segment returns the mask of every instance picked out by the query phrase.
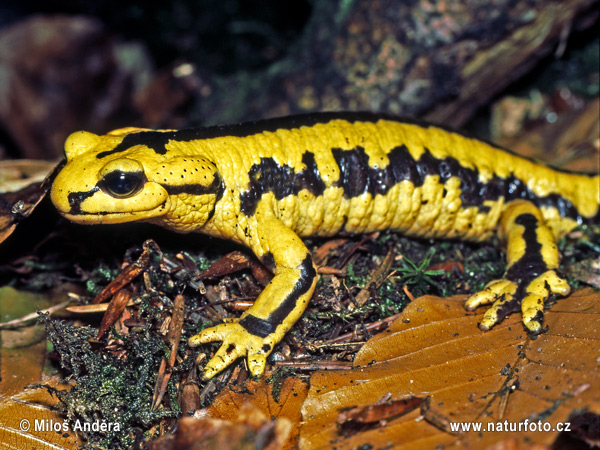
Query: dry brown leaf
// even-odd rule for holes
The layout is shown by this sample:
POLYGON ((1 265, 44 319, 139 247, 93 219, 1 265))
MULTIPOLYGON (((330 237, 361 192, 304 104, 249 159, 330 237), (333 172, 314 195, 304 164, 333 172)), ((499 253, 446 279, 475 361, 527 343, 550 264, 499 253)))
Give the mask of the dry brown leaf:
POLYGON ((216 261, 208 268, 201 273, 198 277, 201 280, 208 278, 218 277, 236 272, 248 268, 250 268, 255 277, 260 284, 265 285, 269 282, 272 277, 272 273, 261 264, 254 258, 250 257, 247 253, 240 251, 235 251, 227 254, 223 257, 216 261))
MULTIPOLYGON (((46 354, 46 343, 42 329, 37 331, 42 339, 38 339, 36 343, 31 343, 24 348, 9 348, 3 346, 0 352, 0 373, 1 377, 0 386, 0 396, 5 395, 11 395, 20 392, 25 386, 39 381, 41 377, 46 354)), ((1 335, 13 334, 17 332, 4 330, 1 335)))
POLYGON ((289 420, 292 425, 290 437, 283 448, 296 448, 300 418, 300 409, 307 393, 307 385, 301 380, 290 376, 284 380, 278 394, 278 402, 273 395, 273 384, 266 384, 266 376, 258 381, 248 381, 242 386, 229 386, 218 396, 207 410, 209 415, 215 418, 232 421, 236 421, 241 407, 245 404, 250 403, 261 411, 269 418, 284 418, 289 420))
POLYGON ((106 311, 102 318, 97 335, 97 339, 101 339, 104 335, 122 316, 127 305, 132 302, 132 292, 126 288, 122 288, 113 296, 111 300, 106 306, 106 311))
MULTIPOLYGON (((27 385, 39 381, 43 370, 46 352, 45 330, 43 325, 36 324, 36 319, 32 319, 30 325, 23 325, 15 329, 0 329, 0 396, 8 396, 18 393, 27 385)), ((64 299, 64 294, 54 293, 41 294, 21 291, 5 286, 0 289, 0 320, 9 320, 27 316, 31 313, 64 299)))
POLYGON ((32 161, 26 161, 23 166, 19 166, 19 161, 6 161, 0 164, 1 193, 0 198, 0 243, 10 236, 19 222, 31 214, 49 189, 55 175, 62 166, 62 164, 38 162, 32 161), (30 178, 26 184, 23 180, 17 181, 13 179, 19 172, 30 178))
POLYGON ((11 192, 16 192, 34 183, 41 183, 56 164, 55 162, 36 160, 6 160, 0 162, 0 193, 11 192))
POLYGON ((282 418, 271 420, 257 407, 249 403, 245 403, 236 412, 237 418, 233 421, 219 419, 207 416, 205 410, 198 411, 193 417, 184 417, 178 421, 176 433, 172 435, 167 434, 143 445, 149 450, 253 450, 259 448, 265 450, 278 450, 284 447, 285 443, 289 438, 292 425, 288 419, 282 418))
POLYGON ((327 240, 324 244, 319 247, 312 253, 315 264, 320 265, 324 265, 329 257, 337 252, 339 247, 348 242, 348 238, 339 238, 335 239, 331 239, 327 240))
POLYGON ((45 388, 35 388, 37 389, 26 390, 12 397, 0 397, 0 449, 23 450, 35 449, 74 450, 80 447, 82 443, 75 432, 71 431, 71 425, 67 425, 63 418, 53 407, 58 401, 49 394, 45 388))
POLYGON ((168 361, 164 356, 163 358, 157 376, 153 398, 153 404, 152 409, 156 409, 161 402, 165 393, 172 374, 172 368, 174 367, 181 336, 185 312, 185 301, 183 296, 180 294, 175 297, 173 304, 173 311, 171 318, 167 335, 167 342, 169 346, 170 357, 168 361))
POLYGON ((410 304, 399 319, 387 330, 367 342, 354 361, 361 367, 353 370, 315 373, 311 379, 311 388, 302 409, 301 448, 356 448, 368 444, 374 448, 391 448, 430 449, 440 445, 459 444, 463 447, 482 448, 513 439, 518 449, 533 444, 548 445, 556 439, 558 432, 468 432, 457 436, 443 430, 451 423, 472 422, 484 426, 500 422, 516 426, 522 421, 549 423, 552 428, 559 422, 566 422, 574 411, 585 409, 596 414, 600 413, 600 374, 597 367, 600 345, 600 295, 586 289, 556 303, 544 318, 550 330, 532 341, 521 326, 519 314, 514 314, 490 331, 482 332, 476 326, 482 315, 466 314, 463 308, 464 297, 440 298, 425 296, 410 304), (335 422, 341 409, 352 407, 372 405, 386 397, 393 401, 407 396, 430 397, 430 407, 423 419, 418 411, 381 423, 350 437, 341 436, 335 422))
POLYGON ((369 274, 369 278, 363 287, 356 296, 355 300, 358 306, 362 306, 368 301, 371 296, 372 288, 379 288, 389 275, 392 269, 391 268, 394 261, 395 255, 392 249, 390 247, 383 261, 369 274))

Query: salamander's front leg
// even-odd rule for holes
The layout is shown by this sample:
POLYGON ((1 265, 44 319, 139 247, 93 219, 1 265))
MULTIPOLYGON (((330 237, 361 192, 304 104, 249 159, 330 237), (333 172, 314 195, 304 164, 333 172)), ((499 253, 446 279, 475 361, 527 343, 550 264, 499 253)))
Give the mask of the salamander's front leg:
POLYGON ((559 257, 555 236, 545 224, 541 213, 535 205, 526 201, 515 201, 504 212, 501 221, 501 229, 507 241, 507 271, 503 279, 490 282, 483 291, 476 293, 467 300, 465 308, 471 311, 481 305, 493 303, 492 307, 485 313, 480 325, 481 329, 488 330, 501 321, 508 313, 521 309, 523 323, 528 330, 536 334, 542 332, 543 311, 545 302, 553 294, 567 295, 571 290, 565 278, 557 273, 559 257))
POLYGON ((265 371, 266 359, 276 345, 303 313, 312 295, 316 282, 316 271, 310 254, 305 245, 295 233, 273 217, 260 221, 257 227, 256 244, 252 246, 256 255, 274 271, 274 277, 259 296, 254 305, 243 314, 239 320, 221 324, 204 330, 190 339, 189 344, 193 347, 205 343, 222 340, 222 345, 206 366, 204 376, 205 380, 211 378, 239 357, 247 356, 248 368, 253 376, 260 376, 265 371))

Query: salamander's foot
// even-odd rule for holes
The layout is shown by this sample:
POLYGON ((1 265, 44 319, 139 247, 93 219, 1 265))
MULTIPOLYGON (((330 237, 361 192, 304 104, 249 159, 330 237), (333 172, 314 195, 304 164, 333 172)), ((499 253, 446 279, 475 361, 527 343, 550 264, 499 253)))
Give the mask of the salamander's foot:
POLYGON ((558 274, 553 270, 548 270, 540 275, 522 280, 501 279, 490 282, 483 290, 471 296, 464 305, 466 310, 471 311, 475 310, 478 306, 493 303, 492 307, 487 310, 479 326, 483 330, 488 330, 503 320, 506 315, 521 308, 522 314, 522 322, 531 333, 538 334, 543 331, 543 316, 544 304, 552 294, 569 295, 570 287, 566 279, 558 274))
POLYGON ((204 379, 210 379, 223 370, 238 358, 246 356, 249 370, 253 377, 260 377, 263 373, 265 369, 267 356, 270 354, 276 342, 274 338, 270 336, 263 338, 250 333, 241 325, 237 322, 229 322, 205 329, 196 335, 190 338, 188 342, 191 347, 196 347, 202 344, 218 341, 222 341, 222 345, 205 367, 204 379))

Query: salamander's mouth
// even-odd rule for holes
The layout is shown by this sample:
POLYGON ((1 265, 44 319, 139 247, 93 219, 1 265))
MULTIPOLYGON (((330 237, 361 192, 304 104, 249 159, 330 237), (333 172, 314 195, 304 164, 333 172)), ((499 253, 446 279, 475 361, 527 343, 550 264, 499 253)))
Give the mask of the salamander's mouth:
POLYGON ((51 192, 51 199, 55 206, 62 215, 73 222, 85 224, 118 223, 148 220, 166 214, 170 207, 169 195, 163 187, 155 183, 147 182, 140 186, 126 187, 135 192, 127 197, 117 197, 106 192, 99 183, 86 190, 66 192, 55 184, 51 192))
POLYGON ((86 212, 75 214, 60 211, 61 215, 70 221, 81 224, 87 224, 91 225, 96 224, 115 224, 128 222, 149 220, 157 216, 153 211, 121 212, 86 213, 86 212))

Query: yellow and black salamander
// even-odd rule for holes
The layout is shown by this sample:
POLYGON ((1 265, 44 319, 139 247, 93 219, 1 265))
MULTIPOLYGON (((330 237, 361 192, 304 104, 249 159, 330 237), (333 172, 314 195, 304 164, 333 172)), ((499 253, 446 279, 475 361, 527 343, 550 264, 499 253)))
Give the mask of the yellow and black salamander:
POLYGON ((600 223, 598 176, 567 173, 538 164, 485 143, 437 127, 410 123, 386 116, 363 113, 321 113, 240 124, 177 131, 128 128, 116 130, 102 136, 83 131, 72 134, 65 143, 67 163, 53 183, 51 198, 58 210, 70 220, 84 224, 115 223, 134 221, 152 222, 178 232, 198 232, 229 239, 249 247, 274 276, 251 308, 237 320, 205 329, 189 340, 192 346, 220 340, 223 344, 206 366, 205 378, 213 377, 239 357, 246 356, 251 374, 262 375, 268 355, 302 314, 314 291, 317 275, 310 253, 299 236, 329 236, 341 233, 366 233, 390 228, 411 236, 484 240, 497 231, 507 244, 507 270, 503 279, 494 281, 466 301, 468 311, 492 303, 479 326, 487 330, 520 307, 525 327, 533 333, 542 332, 544 302, 553 294, 567 295, 571 287, 557 271, 559 257, 556 238, 584 222, 600 223))

